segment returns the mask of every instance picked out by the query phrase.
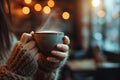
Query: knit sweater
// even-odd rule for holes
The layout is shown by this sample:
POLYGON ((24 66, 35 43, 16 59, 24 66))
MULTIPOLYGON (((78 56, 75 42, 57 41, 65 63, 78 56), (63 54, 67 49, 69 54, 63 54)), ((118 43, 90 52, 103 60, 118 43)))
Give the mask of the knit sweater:
MULTIPOLYGON (((58 76, 58 75, 60 68, 58 68, 55 70, 50 69, 52 70, 47 72, 46 71, 38 69, 33 76, 24 75, 26 76, 22 75, 18 75, 22 73, 17 73, 14 71, 9 70, 5 63, 6 63, 7 58, 3 57, 0 61, 1 62, 0 66, 1 64, 0 69, 0 80, 57 80, 58 76)), ((30 68, 26 67, 28 68, 28 70, 32 68, 30 68)), ((21 63, 19 66, 22 65, 21 63)), ((8 56, 7 53, 6 56, 8 56)))
POLYGON ((0 80, 56 80, 58 79, 58 75, 61 67, 65 64, 66 60, 65 58, 59 65, 57 64, 51 63, 47 61, 46 62, 46 58, 43 54, 40 59, 39 59, 41 63, 38 65, 38 69, 32 76, 31 74, 33 73, 32 70, 35 71, 33 70, 37 68, 36 67, 32 68, 28 66, 31 65, 33 65, 33 67, 35 62, 33 61, 28 61, 30 60, 24 61, 27 59, 25 58, 27 57, 21 56, 23 57, 19 56, 17 57, 20 58, 20 57, 23 58, 19 60, 19 58, 18 60, 16 56, 15 56, 16 55, 11 52, 12 55, 11 56, 9 51, 8 53, 6 53, 0 54, 0 80), (20 66, 24 66, 25 69, 22 71, 16 68, 19 68, 20 66), (15 61, 14 62, 12 57, 14 56, 16 57, 15 61), (26 63, 27 61, 30 63, 27 63, 27 66, 26 63), (14 64, 18 64, 17 66, 14 64), (32 72, 29 72, 30 71, 32 72))
MULTIPOLYGON (((59 73, 60 67, 59 67, 55 65, 57 67, 51 68, 50 67, 49 70, 48 68, 49 67, 50 66, 48 65, 52 63, 48 63, 47 62, 44 64, 44 68, 47 68, 47 69, 48 69, 48 70, 47 70, 44 70, 43 68, 39 67, 41 68, 40 70, 39 68, 33 76, 25 75, 26 76, 23 75, 19 72, 17 72, 19 73, 15 72, 16 71, 18 70, 15 70, 14 72, 12 71, 10 69, 9 70, 5 63, 6 60, 7 62, 7 57, 2 57, 0 61, 1 65, 0 63, 0 80, 57 80, 58 79, 58 75, 59 73), (18 74, 20 74, 22 75, 20 75, 18 74)), ((28 70, 32 69, 28 66, 26 69, 26 72, 28 72, 28 70)), ((22 63, 18 65, 20 66, 24 64, 22 64, 22 63)), ((62 68, 62 66, 64 64, 60 64, 62 68)), ((43 58, 44 61, 44 59, 43 57, 41 60, 41 62, 43 58)), ((8 56, 7 53, 6 56, 8 56)), ((63 61, 62 63, 64 63, 63 61)))

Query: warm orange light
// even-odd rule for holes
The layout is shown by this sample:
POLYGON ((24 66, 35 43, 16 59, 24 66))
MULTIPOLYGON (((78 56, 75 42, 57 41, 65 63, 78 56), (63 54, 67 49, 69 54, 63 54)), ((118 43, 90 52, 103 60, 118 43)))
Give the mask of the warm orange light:
POLYGON ((23 7, 22 10, 24 14, 29 14, 30 12, 30 8, 28 7, 23 7))
POLYGON ((47 4, 48 4, 49 7, 54 7, 55 3, 53 0, 49 0, 47 4))
POLYGON ((33 1, 31 0, 24 0, 24 2, 27 4, 29 4, 33 1))
POLYGON ((49 14, 51 11, 50 7, 49 6, 45 6, 43 9, 43 11, 45 14, 49 14))
POLYGON ((17 9, 14 11, 14 15, 15 14, 18 16, 23 16, 24 15, 21 8, 17 9))
POLYGON ((70 16, 69 12, 63 12, 62 17, 63 19, 67 20, 71 17, 70 16))
POLYGON ((93 7, 98 7, 100 4, 100 0, 92 0, 92 3, 93 7))
POLYGON ((41 11, 42 7, 40 4, 35 4, 34 7, 35 11, 41 11))
POLYGON ((98 16, 101 18, 105 17, 105 11, 102 10, 98 12, 98 16))

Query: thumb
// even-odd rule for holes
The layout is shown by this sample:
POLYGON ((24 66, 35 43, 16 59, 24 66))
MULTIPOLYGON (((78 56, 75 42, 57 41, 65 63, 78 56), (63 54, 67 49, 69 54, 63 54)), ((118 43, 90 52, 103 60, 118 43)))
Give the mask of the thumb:
POLYGON ((28 41, 32 40, 32 35, 27 33, 23 33, 20 39, 20 41, 23 45, 27 43, 28 41))

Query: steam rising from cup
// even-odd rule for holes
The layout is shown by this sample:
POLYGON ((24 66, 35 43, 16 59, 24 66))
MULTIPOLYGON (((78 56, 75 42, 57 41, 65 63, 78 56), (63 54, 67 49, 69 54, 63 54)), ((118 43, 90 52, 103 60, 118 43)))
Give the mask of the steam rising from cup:
POLYGON ((36 32, 45 31, 60 31, 57 25, 60 24, 55 20, 58 18, 54 17, 58 15, 57 14, 54 10, 48 17, 44 23, 43 22, 42 27, 37 28, 36 31, 36 32))

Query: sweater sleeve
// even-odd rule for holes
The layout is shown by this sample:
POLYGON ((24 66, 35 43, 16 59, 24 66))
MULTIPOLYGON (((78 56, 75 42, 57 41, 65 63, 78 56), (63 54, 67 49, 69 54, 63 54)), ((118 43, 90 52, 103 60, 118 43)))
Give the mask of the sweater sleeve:
POLYGON ((57 70, 62 68, 67 61, 68 57, 68 56, 63 60, 58 63, 51 62, 47 61, 46 57, 47 59, 47 57, 42 54, 40 54, 40 56, 38 60, 38 68, 43 71, 46 72, 55 72, 57 70))
POLYGON ((15 46, 12 52, 11 53, 11 54, 8 59, 6 63, 7 69, 8 70, 16 74, 23 76, 32 76, 36 71, 38 67, 37 60, 35 60, 31 54, 30 55, 29 51, 25 50, 23 46, 18 42, 15 46))
POLYGON ((13 73, 8 70, 7 70, 6 66, 1 66, 0 69, 0 80, 32 80, 32 78, 30 77, 26 77, 13 73))
POLYGON ((46 56, 45 56, 41 54, 40 55, 38 62, 38 69, 35 75, 34 76, 34 80, 39 80, 37 79, 42 80, 58 80, 60 71, 62 67, 63 67, 66 62, 68 57, 67 57, 63 60, 61 62, 57 63, 50 62, 46 60, 46 56))
POLYGON ((54 72, 46 72, 39 69, 38 69, 34 75, 33 78, 33 80, 58 80, 58 75, 59 77, 58 72, 59 74, 59 69, 58 69, 54 72))

